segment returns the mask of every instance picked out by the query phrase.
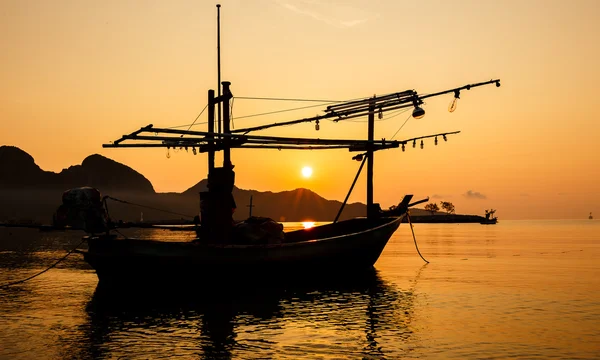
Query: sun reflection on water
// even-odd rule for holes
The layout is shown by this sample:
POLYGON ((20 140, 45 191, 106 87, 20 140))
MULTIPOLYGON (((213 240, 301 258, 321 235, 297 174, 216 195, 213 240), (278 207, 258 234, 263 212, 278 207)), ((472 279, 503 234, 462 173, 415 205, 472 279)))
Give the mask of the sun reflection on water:
POLYGON ((302 222, 302 227, 303 225, 304 229, 309 229, 315 226, 315 222, 302 222))

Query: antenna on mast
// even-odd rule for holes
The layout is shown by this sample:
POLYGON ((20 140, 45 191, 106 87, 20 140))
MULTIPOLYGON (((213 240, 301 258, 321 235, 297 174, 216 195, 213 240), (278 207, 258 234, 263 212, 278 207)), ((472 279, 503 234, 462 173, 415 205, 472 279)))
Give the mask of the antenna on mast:
MULTIPOLYGON (((221 97, 221 72, 220 49, 220 10, 221 4, 216 4, 217 10, 217 54, 218 80, 218 84, 217 88, 218 90, 217 97, 221 97)), ((218 104, 218 114, 217 119, 218 129, 218 133, 221 133, 221 101, 218 104)))

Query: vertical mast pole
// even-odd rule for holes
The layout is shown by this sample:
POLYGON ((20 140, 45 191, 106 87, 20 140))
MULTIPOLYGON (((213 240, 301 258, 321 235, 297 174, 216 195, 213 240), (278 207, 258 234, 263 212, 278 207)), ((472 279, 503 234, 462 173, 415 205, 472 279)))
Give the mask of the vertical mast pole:
MULTIPOLYGON (((216 4, 217 10, 217 51, 218 83, 218 87, 217 85, 218 90, 217 97, 220 97, 221 93, 221 69, 220 46, 220 10, 221 4, 216 4)), ((221 104, 219 101, 218 106, 218 116, 217 120, 218 126, 218 132, 221 133, 221 121, 222 117, 221 112, 221 104)))
POLYGON ((208 156, 208 174, 210 175, 213 171, 215 164, 215 152, 213 147, 215 142, 211 140, 214 138, 213 132, 214 133, 215 108, 215 100, 214 102, 215 95, 215 91, 211 89, 208 92, 208 131, 210 134, 206 137, 210 139, 208 142, 209 147, 208 156))
POLYGON ((373 143, 374 139, 374 135, 375 111, 374 102, 372 101, 369 106, 368 125, 368 139, 367 162, 367 218, 373 218, 375 214, 374 215, 373 202, 373 181, 374 159, 373 143))
MULTIPOLYGON (((229 101, 231 98, 230 86, 230 82, 226 81, 222 81, 223 90, 223 94, 225 98, 223 101, 223 134, 230 134, 230 118, 229 114, 230 110, 229 101)), ((228 137, 223 140, 225 145, 223 151, 223 166, 229 169, 231 165, 230 152, 229 138, 228 137)))

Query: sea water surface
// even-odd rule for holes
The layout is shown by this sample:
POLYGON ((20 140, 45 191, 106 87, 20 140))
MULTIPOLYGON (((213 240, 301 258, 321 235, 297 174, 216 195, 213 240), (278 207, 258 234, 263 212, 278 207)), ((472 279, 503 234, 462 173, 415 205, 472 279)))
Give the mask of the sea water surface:
MULTIPOLYGON (((377 271, 359 279, 278 287, 250 287, 223 296, 186 291, 159 292, 138 294, 105 292, 97 286, 97 277, 78 254, 72 254, 55 268, 27 282, 0 290, 0 359, 157 359, 161 358, 206 359, 252 359, 256 358, 297 359, 398 359, 402 358, 445 359, 600 359, 600 220, 532 221, 507 221, 492 225, 466 224, 413 224, 420 252, 431 263, 427 264, 417 254, 409 225, 405 224, 394 234, 375 267, 377 271)), ((79 243, 83 234, 76 232, 42 232, 30 229, 0 228, 0 285, 29 276, 46 268, 79 243)), ((163 230, 130 230, 148 237, 167 237, 170 241, 191 236, 182 232, 163 230)), ((288 222, 287 227, 299 226, 288 222)))

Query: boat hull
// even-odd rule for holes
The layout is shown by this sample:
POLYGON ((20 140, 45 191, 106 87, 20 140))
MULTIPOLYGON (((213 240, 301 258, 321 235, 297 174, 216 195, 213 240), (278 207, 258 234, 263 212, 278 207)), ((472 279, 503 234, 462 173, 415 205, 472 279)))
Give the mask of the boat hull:
POLYGON ((490 225, 497 224, 498 220, 495 218, 493 219, 486 219, 481 221, 480 224, 485 225, 490 225))
POLYGON ((237 245, 205 244, 199 241, 189 242, 165 242, 135 239, 120 239, 104 237, 88 237, 89 250, 83 252, 84 258, 96 271, 101 282, 121 283, 166 281, 212 279, 234 278, 239 279, 267 277, 272 280, 278 277, 285 279, 294 276, 323 275, 365 270, 373 267, 390 238, 402 221, 402 217, 375 219, 354 219, 290 233, 285 236, 295 241, 278 244, 252 245, 237 245))

